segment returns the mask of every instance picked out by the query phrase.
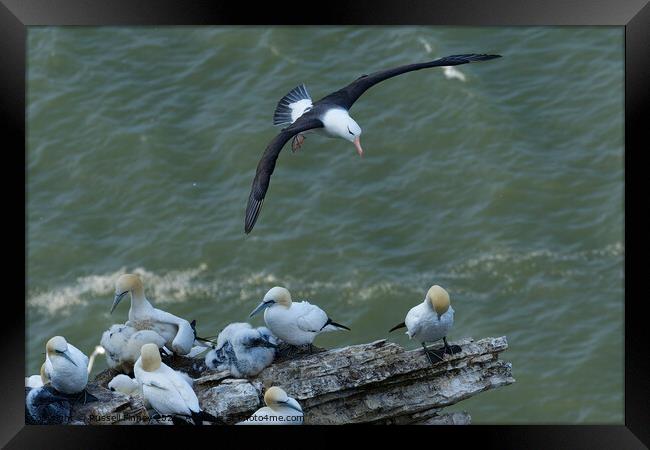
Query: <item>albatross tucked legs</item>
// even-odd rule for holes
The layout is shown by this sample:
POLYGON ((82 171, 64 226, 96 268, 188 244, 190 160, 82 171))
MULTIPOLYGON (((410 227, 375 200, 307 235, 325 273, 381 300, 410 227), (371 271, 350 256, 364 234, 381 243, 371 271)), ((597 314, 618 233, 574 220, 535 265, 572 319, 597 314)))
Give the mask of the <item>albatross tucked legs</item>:
POLYGON ((294 153, 299 150, 302 146, 305 140, 306 139, 304 135, 299 133, 295 136, 294 137, 292 141, 292 152, 295 152, 294 153))

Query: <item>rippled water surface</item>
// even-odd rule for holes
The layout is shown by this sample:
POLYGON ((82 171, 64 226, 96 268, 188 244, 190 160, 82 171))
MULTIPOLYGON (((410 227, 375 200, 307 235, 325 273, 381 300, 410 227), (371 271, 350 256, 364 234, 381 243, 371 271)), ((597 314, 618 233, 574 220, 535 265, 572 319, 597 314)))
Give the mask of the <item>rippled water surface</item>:
MULTIPOLYGON (((470 412, 474 423, 623 423, 623 28, 277 27, 30 28, 28 33, 27 374, 38 373, 46 339, 59 333, 88 354, 111 323, 127 320, 128 301, 109 316, 114 282, 119 273, 134 271, 142 275, 149 300, 169 311, 197 322, 200 334, 213 335, 231 321, 243 321, 272 285, 286 285, 296 298, 309 298, 354 331, 321 335, 316 344, 332 347, 387 338, 414 349, 417 345, 401 333, 386 334, 435 282, 449 290, 457 317, 451 338, 507 335, 510 348, 502 357, 512 362, 516 384, 476 396, 452 408, 470 412), (243 234, 243 212, 260 153, 278 130, 270 123, 278 98, 303 81, 315 100, 373 70, 467 52, 502 53, 502 59, 457 67, 464 79, 446 77, 442 69, 423 70, 389 80, 367 92, 350 112, 363 129, 364 158, 359 160, 350 142, 311 135, 299 153, 282 152, 258 223, 250 237, 243 234)), ((99 360, 95 372, 107 367, 99 360)))

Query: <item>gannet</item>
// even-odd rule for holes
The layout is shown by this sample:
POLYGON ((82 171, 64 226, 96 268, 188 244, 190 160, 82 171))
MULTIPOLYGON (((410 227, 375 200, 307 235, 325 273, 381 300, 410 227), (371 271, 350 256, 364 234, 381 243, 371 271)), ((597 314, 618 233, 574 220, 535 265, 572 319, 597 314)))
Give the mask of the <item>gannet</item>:
POLYGON ((264 401, 267 406, 259 409, 247 420, 237 423, 237 425, 299 425, 303 424, 303 412, 301 407, 297 401, 293 398, 288 396, 284 390, 276 386, 268 388, 264 396, 264 401))
POLYGON ((292 149, 296 150, 302 146, 305 133, 315 131, 328 137, 345 139, 353 143, 360 157, 364 154, 360 142, 361 128, 349 114, 351 107, 366 90, 383 81, 402 74, 427 68, 453 66, 498 58, 501 55, 475 54, 463 54, 443 57, 428 62, 405 65, 361 76, 345 87, 313 103, 304 83, 293 89, 280 100, 275 109, 273 120, 273 125, 287 125, 267 146, 258 164, 249 195, 244 222, 244 232, 247 234, 251 232, 258 218, 277 160, 282 149, 289 140, 293 138, 292 149))
POLYGON ((205 355, 205 363, 209 368, 217 370, 229 370, 233 376, 240 378, 254 376, 258 374, 272 363, 276 353, 277 340, 265 326, 254 329, 249 323, 234 323, 229 325, 218 335, 216 347, 205 355))
POLYGON ((131 378, 124 374, 117 374, 108 384, 108 388, 112 391, 119 392, 130 396, 134 394, 142 394, 142 390, 141 385, 135 378, 131 378))
POLYGON ((41 387, 49 381, 45 372, 45 361, 41 366, 39 375, 32 375, 25 378, 25 387, 36 388, 41 387))
POLYGON ((250 318, 264 309, 264 318, 267 328, 277 337, 288 344, 296 346, 309 344, 310 348, 315 337, 321 333, 344 329, 351 330, 346 326, 333 322, 321 308, 306 301, 298 302, 292 302, 291 295, 287 288, 275 286, 269 290, 258 307, 250 313, 250 318))
POLYGON ((103 346, 99 345, 95 347, 89 358, 89 362, 87 370, 89 375, 91 373, 94 363, 96 356, 100 354, 105 354, 105 350, 103 346))
POLYGON ((46 345, 46 352, 45 371, 46 377, 50 380, 53 387, 59 392, 66 394, 75 394, 84 391, 88 381, 88 357, 75 347, 60 336, 55 336, 48 341, 46 345))
POLYGON ((154 344, 149 343, 142 346, 141 354, 134 366, 135 379, 141 383, 144 398, 159 415, 166 416, 177 416, 192 420, 197 425, 202 425, 203 420, 215 423, 223 423, 221 420, 200 409, 198 399, 192 388, 185 377, 162 362, 158 347, 154 344))
POLYGON ((53 424, 62 424, 67 423, 71 414, 71 408, 70 399, 60 394, 50 385, 34 388, 26 387, 25 412, 25 420, 26 424, 46 425, 53 424))
POLYGON ((152 343, 161 349, 165 344, 167 340, 152 330, 142 330, 138 331, 134 327, 123 324, 114 324, 102 334, 101 344, 106 351, 106 359, 109 367, 123 373, 131 373, 135 362, 140 356, 140 350, 142 346, 147 343, 152 343))
POLYGON ((445 353, 452 354, 460 352, 461 348, 456 345, 450 347, 447 342, 446 337, 453 324, 454 318, 454 311, 450 304, 450 297, 446 290, 437 285, 433 285, 428 291, 423 302, 409 310, 404 322, 401 323, 392 328, 389 332, 393 331, 400 328, 406 327, 409 338, 418 340, 421 344, 432 366, 435 362, 430 355, 434 355, 436 361, 442 361, 445 353), (426 342, 434 342, 442 339, 444 343, 444 350, 429 350, 426 346, 426 342))
POLYGON ((175 353, 181 355, 187 355, 194 345, 195 333, 190 323, 186 320, 159 309, 154 308, 145 296, 142 282, 137 275, 125 274, 119 277, 116 284, 114 300, 111 309, 111 314, 123 297, 129 293, 131 294, 131 304, 128 316, 129 320, 126 324, 140 330, 153 330, 166 340, 166 347, 175 353))
MULTIPOLYGON (((123 374, 117 374, 108 384, 108 388, 112 391, 119 392, 129 396, 136 395, 136 394, 144 397, 141 383, 136 379, 123 374)), ((187 384, 191 387, 194 380, 186 374, 180 371, 176 371, 187 384)), ((144 404, 147 409, 152 408, 148 401, 144 398, 144 404)))

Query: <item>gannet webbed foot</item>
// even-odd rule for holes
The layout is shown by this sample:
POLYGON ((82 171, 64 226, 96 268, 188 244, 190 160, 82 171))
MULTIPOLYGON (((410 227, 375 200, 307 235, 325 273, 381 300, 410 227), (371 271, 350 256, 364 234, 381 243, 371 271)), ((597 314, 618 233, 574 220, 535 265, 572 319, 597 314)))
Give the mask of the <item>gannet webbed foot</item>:
POLYGON ((461 352, 462 352, 462 348, 460 346, 456 345, 452 345, 450 346, 447 342, 446 337, 443 338, 444 346, 444 353, 451 355, 457 354, 461 352))
POLYGON ((77 401, 82 401, 82 404, 85 405, 88 403, 99 401, 99 399, 95 396, 91 394, 86 390, 88 389, 84 389, 79 395, 76 400, 77 401))
MULTIPOLYGON (((192 425, 192 422, 184 417, 180 417, 172 415, 168 416, 165 417, 169 417, 173 425, 192 425)), ((202 423, 194 423, 194 425, 202 425, 202 423)))
POLYGON ((431 365, 433 366, 438 363, 444 360, 444 351, 442 350, 427 349, 425 343, 422 343, 422 346, 425 353, 431 365))
POLYGON ((302 146, 305 140, 305 136, 301 134, 298 134, 293 138, 292 143, 292 152, 294 153, 299 150, 302 146))

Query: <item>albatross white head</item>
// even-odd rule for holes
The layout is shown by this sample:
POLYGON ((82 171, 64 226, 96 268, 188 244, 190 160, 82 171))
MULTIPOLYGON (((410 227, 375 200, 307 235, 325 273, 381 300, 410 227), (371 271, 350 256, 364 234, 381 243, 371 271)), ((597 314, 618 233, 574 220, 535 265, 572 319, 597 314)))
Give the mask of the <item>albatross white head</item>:
POLYGON ((441 287, 437 285, 433 285, 427 293, 426 300, 430 302, 438 317, 438 320, 445 313, 446 313, 450 306, 450 299, 449 295, 446 290, 441 287))
POLYGON ((160 368, 162 362, 160 352, 157 344, 149 343, 145 344, 141 347, 141 361, 142 369, 147 372, 151 372, 155 371, 160 368))
POLYGON ((131 293, 132 298, 144 298, 144 290, 142 281, 137 275, 131 274, 123 274, 117 279, 116 283, 114 300, 110 312, 111 314, 125 295, 131 293))
POLYGON ((297 401, 291 397, 288 396, 284 390, 276 386, 273 386, 267 390, 264 396, 264 400, 266 405, 275 411, 276 408, 285 407, 292 409, 301 413, 303 412, 301 407, 297 401))
POLYGON ((74 365, 77 366, 73 359, 70 355, 67 342, 62 336, 55 336, 48 341, 46 345, 46 352, 48 357, 53 360, 60 358, 64 358, 74 365))
POLYGON ((363 157, 363 150, 360 143, 360 137, 362 130, 355 120, 351 118, 347 111, 343 109, 332 109, 326 112, 322 120, 326 131, 333 136, 340 137, 349 141, 355 145, 358 155, 363 157))
POLYGON ((248 317, 251 317, 262 311, 267 308, 271 307, 275 305, 280 305, 290 309, 292 301, 290 292, 286 288, 277 286, 270 289, 264 297, 262 301, 258 306, 248 317))

